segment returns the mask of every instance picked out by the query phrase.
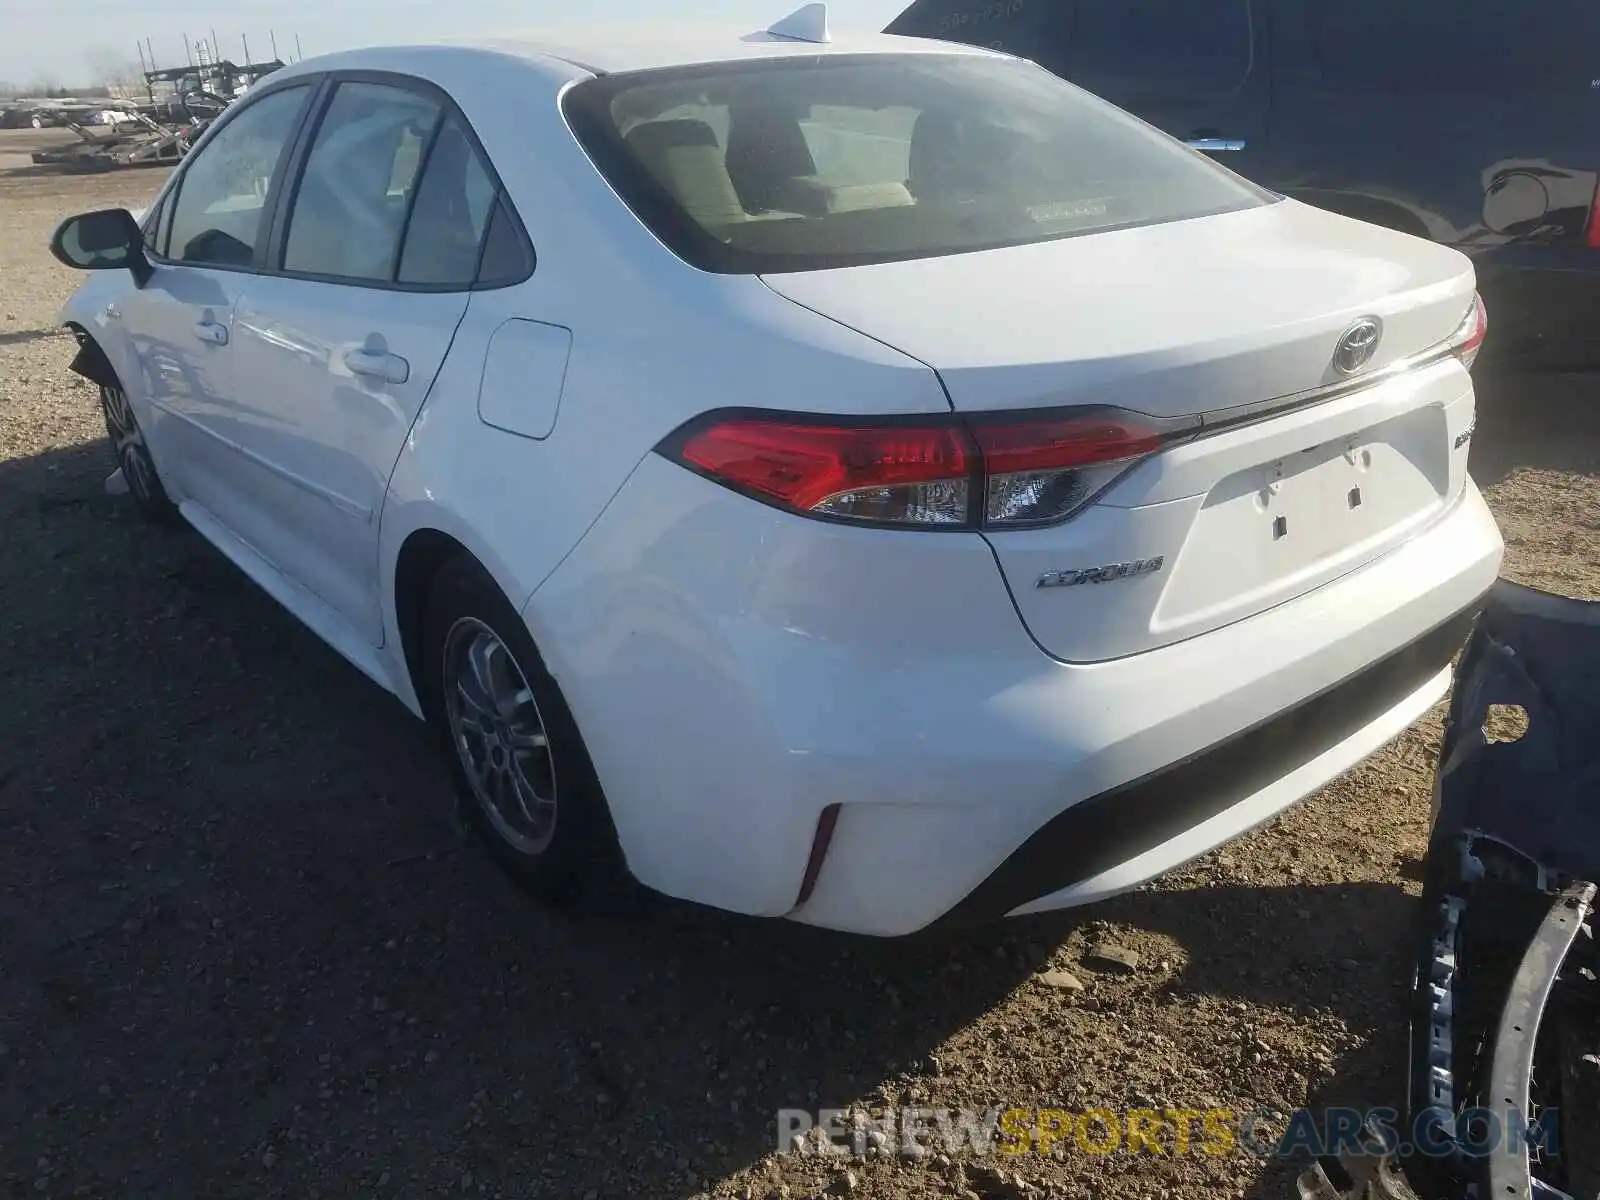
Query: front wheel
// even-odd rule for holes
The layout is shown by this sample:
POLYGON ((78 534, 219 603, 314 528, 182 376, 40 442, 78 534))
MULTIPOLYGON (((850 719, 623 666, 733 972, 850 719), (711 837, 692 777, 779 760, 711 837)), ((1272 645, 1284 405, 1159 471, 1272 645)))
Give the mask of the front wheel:
POLYGON ((574 719, 517 612, 477 563, 463 556, 442 568, 431 587, 425 623, 426 708, 438 731, 464 811, 498 863, 520 884, 544 900, 565 903, 602 893, 631 890, 603 794, 574 719))
POLYGON ((101 403, 107 431, 117 464, 142 515, 155 522, 170 523, 178 513, 161 482, 143 434, 124 390, 118 385, 101 385, 101 403))

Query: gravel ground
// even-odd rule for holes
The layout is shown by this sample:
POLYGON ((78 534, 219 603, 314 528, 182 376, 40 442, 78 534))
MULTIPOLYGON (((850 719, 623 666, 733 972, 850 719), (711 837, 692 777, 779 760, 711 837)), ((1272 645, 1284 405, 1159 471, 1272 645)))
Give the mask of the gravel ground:
MULTIPOLYGON (((827 1163, 774 1153, 776 1109, 904 1102, 933 1106, 1256 1108, 1395 1099, 1406 1047, 1401 1015, 1409 925, 1425 839, 1438 714, 1281 821, 1157 886, 1092 910, 961 935, 883 945, 659 903, 644 912, 575 918, 544 913, 506 885, 456 825, 425 732, 190 533, 151 531, 101 488, 110 464, 92 390, 65 371, 72 345, 51 324, 75 281, 43 249, 55 221, 72 210, 144 202, 160 181, 153 172, 70 179, 17 170, 41 134, 0 134, 0 994, 0 1186, 14 1195, 273 1197, 290 1196, 810 1197, 826 1188, 879 1198, 1026 1195, 1035 1186, 1063 1197, 1287 1197, 1291 1170, 1246 1156, 1127 1156, 827 1163), (1107 937, 1138 954, 1136 970, 1095 970, 1088 951, 1107 937)), ((1586 380, 1485 378, 1474 467, 1506 529, 1512 577, 1572 594, 1600 597, 1600 397, 1586 380)))

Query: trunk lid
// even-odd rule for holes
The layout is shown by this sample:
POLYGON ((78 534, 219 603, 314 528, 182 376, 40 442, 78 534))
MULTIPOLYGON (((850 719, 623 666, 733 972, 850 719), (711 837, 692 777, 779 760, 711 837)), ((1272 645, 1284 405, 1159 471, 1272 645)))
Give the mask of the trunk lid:
POLYGON ((937 369, 958 412, 1070 404, 1111 404, 1157 415, 1189 414, 1269 400, 1343 379, 1331 365, 1335 343, 1352 321, 1369 314, 1384 320, 1383 337, 1369 372, 1449 338, 1467 312, 1476 282, 1470 259, 1452 249, 1289 201, 1217 216, 1010 248, 870 266, 763 276, 764 283, 786 297, 910 354, 937 369))
MULTIPOLYGON (((1445 247, 1287 201, 1250 211, 1013 248, 849 269, 764 276, 766 284, 788 298, 914 356, 937 371, 958 413, 1104 404, 1159 416, 1212 416, 1352 380, 1333 365, 1340 338, 1360 318, 1377 317, 1383 329, 1376 353, 1357 380, 1448 341, 1471 309, 1476 281, 1470 259, 1445 247)), ((1060 526, 986 533, 1030 632, 1048 652, 1070 661, 1099 661, 1152 649, 1250 616, 1361 567, 1442 514, 1465 483, 1465 441, 1472 419, 1471 380, 1458 362, 1452 361, 1203 437, 1141 462, 1085 510, 1060 526)))

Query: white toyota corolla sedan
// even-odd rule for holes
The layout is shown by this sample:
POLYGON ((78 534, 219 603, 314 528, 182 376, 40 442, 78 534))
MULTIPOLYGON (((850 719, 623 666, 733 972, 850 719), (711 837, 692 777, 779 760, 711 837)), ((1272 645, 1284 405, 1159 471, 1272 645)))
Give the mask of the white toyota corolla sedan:
POLYGON ((146 514, 182 518, 355 666, 438 729, 458 784, 496 857, 538 894, 621 869, 656 890, 723 908, 879 935, 1081 904, 1147 881, 1264 822, 1396 736, 1448 690, 1451 660, 1501 563, 1502 539, 1466 469, 1475 408, 1469 368, 1487 329, 1470 261, 1455 251, 1276 196, 1028 62, 983 49, 892 37, 831 38, 818 5, 759 33, 645 28, 570 40, 373 49, 306 60, 271 75, 212 126, 139 221, 121 209, 70 218, 53 241, 60 260, 93 272, 62 314, 82 345, 73 368, 98 384, 123 480, 146 514))

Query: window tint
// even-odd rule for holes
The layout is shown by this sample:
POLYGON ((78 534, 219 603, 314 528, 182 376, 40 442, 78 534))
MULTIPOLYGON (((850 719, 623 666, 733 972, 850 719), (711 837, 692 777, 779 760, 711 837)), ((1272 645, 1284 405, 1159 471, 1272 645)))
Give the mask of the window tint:
POLYGON ((1524 0, 1480 0, 1469 6, 1446 0, 1408 0, 1404 3, 1381 3, 1377 0, 1348 0, 1338 5, 1318 5, 1313 12, 1325 77, 1332 83, 1381 86, 1387 90, 1425 91, 1446 88, 1504 93, 1549 90, 1575 94, 1589 91, 1600 70, 1595 47, 1600 38, 1600 6, 1593 0, 1541 0, 1532 6, 1524 0))
POLYGON ((177 261, 238 266, 250 266, 263 233, 263 217, 272 177, 310 88, 297 86, 270 93, 249 103, 217 130, 215 136, 188 160, 172 210, 166 255, 177 261))
POLYGON ((500 286, 521 282, 535 269, 532 254, 503 194, 496 198, 485 239, 478 277, 479 286, 500 286))
POLYGON ((1190 218, 1268 203, 1263 192, 1030 62, 966 55, 921 54, 769 60, 597 77, 574 86, 564 102, 577 136, 624 201, 674 251, 701 269, 737 273, 802 270, 916 258, 1043 241, 1101 230, 1190 218))
POLYGON ((405 88, 380 84, 340 83, 321 121, 301 177, 290 214, 283 266, 287 271, 377 282, 392 281, 423 148, 431 137, 441 109, 435 100, 405 88))
POLYGON ((1067 58, 1067 74, 1072 80, 1115 101, 1129 93, 1158 94, 1188 101, 1230 93, 1241 86, 1251 71, 1253 42, 1251 0, 1077 0, 1067 58))
POLYGON ((486 167, 454 116, 445 121, 429 154, 410 219, 398 277, 401 282, 469 287, 475 279, 483 236, 495 198, 495 187, 486 167))

